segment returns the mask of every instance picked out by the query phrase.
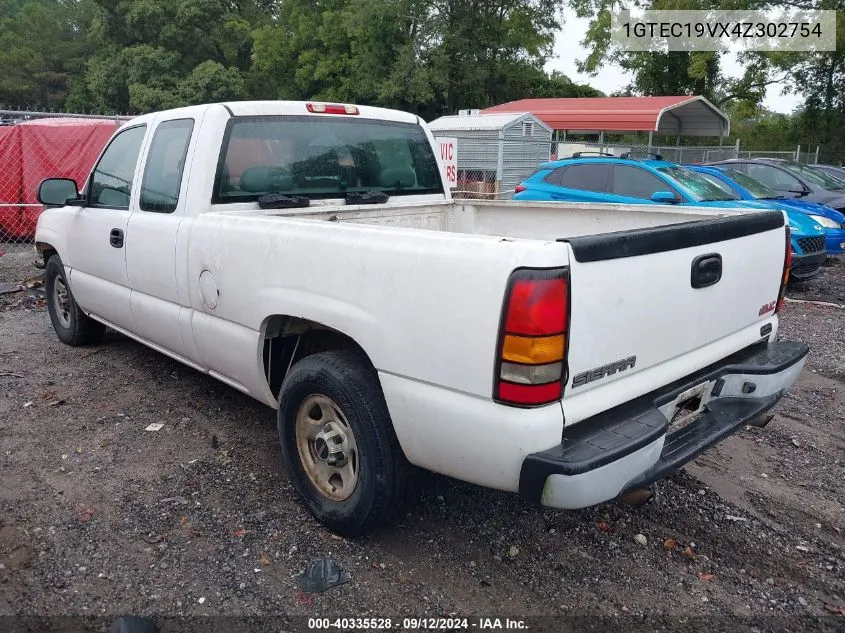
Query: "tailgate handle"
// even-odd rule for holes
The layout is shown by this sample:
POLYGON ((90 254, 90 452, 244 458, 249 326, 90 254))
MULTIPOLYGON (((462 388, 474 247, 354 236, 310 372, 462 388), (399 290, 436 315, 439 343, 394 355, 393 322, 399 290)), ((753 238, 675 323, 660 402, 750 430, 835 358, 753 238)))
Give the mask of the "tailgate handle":
POLYGON ((720 254, 716 253, 712 253, 699 256, 694 259, 692 263, 691 276, 691 286, 694 288, 702 288, 716 284, 721 279, 722 273, 722 258, 720 254))

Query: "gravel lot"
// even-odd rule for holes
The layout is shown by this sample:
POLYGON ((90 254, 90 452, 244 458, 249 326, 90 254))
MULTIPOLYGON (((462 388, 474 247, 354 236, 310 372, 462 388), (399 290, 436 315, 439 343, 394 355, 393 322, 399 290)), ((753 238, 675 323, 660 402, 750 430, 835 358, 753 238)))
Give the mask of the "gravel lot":
MULTIPOLYGON (((738 617, 753 618, 756 630, 841 630, 845 623, 845 415, 845 309, 811 303, 788 303, 781 318, 783 335, 810 343, 813 352, 795 390, 777 407, 774 421, 765 429, 746 428, 658 486, 656 499, 639 510, 613 503, 575 513, 531 508, 514 496, 431 475, 422 476, 419 495, 397 527, 359 540, 343 540, 326 532, 298 503, 280 461, 273 412, 228 387, 113 333, 98 347, 70 348, 58 343, 36 289, 0 297, 0 615, 112 615, 127 613, 194 616, 205 614, 246 615, 424 616, 445 615, 600 615, 627 629, 662 615, 686 630, 733 630, 738 617), (300 593, 295 577, 309 561, 326 553, 351 575, 351 582, 318 595, 300 593), (143 430, 154 421, 165 426, 155 433, 143 430)), ((794 293, 802 299, 845 303, 845 267, 836 264, 794 293)), ((0 281, 20 281, 34 274, 32 249, 0 245, 0 281)))

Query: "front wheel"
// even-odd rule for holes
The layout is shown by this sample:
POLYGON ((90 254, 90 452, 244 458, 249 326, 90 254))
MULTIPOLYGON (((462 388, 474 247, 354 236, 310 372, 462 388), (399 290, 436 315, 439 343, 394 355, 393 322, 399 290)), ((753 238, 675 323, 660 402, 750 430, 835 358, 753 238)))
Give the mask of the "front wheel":
POLYGON ((56 254, 50 257, 47 263, 45 271, 45 283, 47 306, 51 321, 58 338, 64 343, 75 346, 99 342, 105 330, 104 325, 91 319, 80 309, 71 292, 60 257, 56 254))
POLYGON ((318 353, 303 359, 292 367, 283 384, 278 415, 278 427, 282 453, 295 489, 313 515, 332 530, 347 536, 358 536, 389 520, 403 506, 409 491, 413 468, 407 461, 395 435, 375 371, 361 355, 353 351, 343 350, 318 353))

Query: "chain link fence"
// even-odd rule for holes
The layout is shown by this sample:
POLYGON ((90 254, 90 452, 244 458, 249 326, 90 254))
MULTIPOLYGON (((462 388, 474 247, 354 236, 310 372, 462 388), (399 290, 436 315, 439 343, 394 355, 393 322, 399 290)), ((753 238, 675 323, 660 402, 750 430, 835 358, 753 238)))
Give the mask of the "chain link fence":
POLYGON ((457 178, 456 187, 452 189, 452 197, 459 199, 506 199, 512 197, 516 185, 536 171, 539 165, 550 160, 550 142, 548 138, 518 138, 514 139, 480 138, 458 138, 457 148, 457 178))
MULTIPOLYGON (((699 164, 739 158, 780 158, 812 164, 816 162, 817 149, 775 150, 739 150, 737 145, 723 146, 665 146, 623 143, 572 142, 568 143, 552 143, 551 160, 569 158, 579 153, 585 156, 606 154, 618 157, 628 154, 633 158, 659 157, 667 161, 682 164, 699 164)), ((512 198, 514 187, 537 170, 539 165, 547 160, 543 149, 513 146, 508 150, 511 156, 519 156, 518 160, 512 159, 504 168, 505 179, 499 177, 495 164, 495 155, 484 158, 489 162, 490 169, 468 169, 461 166, 468 163, 472 165, 481 161, 481 153, 462 145, 460 150, 473 152, 471 156, 459 161, 457 172, 457 186, 452 189, 452 196, 457 199, 482 199, 495 200, 512 198)))
POLYGON ((506 193, 501 191, 501 183, 497 178, 496 170, 457 169, 457 186, 451 190, 452 197, 456 199, 476 199, 497 200, 506 197, 506 193))
MULTIPOLYGON (((739 152, 739 158, 778 158, 793 161, 799 161, 796 150, 786 151, 776 151, 754 150, 749 151, 743 151, 739 152)), ((802 162, 807 162, 806 160, 802 162)))
MULTIPOLYGON (((0 243, 24 243, 32 240, 42 207, 37 201, 37 187, 44 178, 67 177, 83 183, 102 149, 116 128, 131 117, 126 116, 47 112, 0 109, 0 243)), ((671 146, 605 142, 572 142, 550 143, 547 138, 460 138, 456 188, 451 189, 453 198, 486 200, 508 199, 513 196, 515 186, 532 174, 542 163, 552 159, 569 157, 578 152, 604 152, 618 156, 628 153, 636 159, 658 154, 665 160, 682 164, 709 162, 734 158, 783 158, 807 163, 824 162, 838 165, 845 161, 845 157, 828 157, 822 149, 823 160, 819 162, 819 147, 798 147, 794 150, 739 150, 739 144, 727 146, 671 146)))
POLYGON ((736 145, 724 146, 669 146, 606 142, 574 142, 570 143, 560 142, 557 146, 557 158, 567 158, 578 152, 585 152, 608 153, 618 157, 628 153, 635 158, 645 158, 658 156, 665 160, 681 164, 702 163, 738 158, 738 149, 736 145))
POLYGON ((45 178, 64 177, 83 183, 102 149, 117 127, 129 117, 0 109, 0 243, 21 243, 31 241, 34 236, 37 219, 43 209, 37 200, 37 188, 45 178))

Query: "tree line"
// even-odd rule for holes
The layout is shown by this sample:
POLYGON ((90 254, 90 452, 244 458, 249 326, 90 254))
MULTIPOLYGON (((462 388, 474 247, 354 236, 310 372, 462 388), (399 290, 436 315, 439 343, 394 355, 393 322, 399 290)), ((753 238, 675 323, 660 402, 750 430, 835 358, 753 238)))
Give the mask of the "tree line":
POLYGON ((190 104, 231 99, 314 99, 347 101, 410 110, 428 119, 464 107, 483 107, 522 97, 563 96, 592 96, 602 93, 557 74, 548 74, 542 69, 550 56, 555 32, 559 26, 555 0, 182 0, 0 0, 0 104, 77 111, 137 113, 190 104))
MULTIPOLYGON (((731 78, 724 72, 722 55, 714 52, 640 53, 616 50, 611 43, 609 11, 619 6, 616 0, 0 0, 0 106, 85 112, 141 113, 175 106, 231 99, 310 99, 348 101, 413 111, 427 120, 465 108, 480 108, 521 98, 597 96, 601 92, 558 73, 545 72, 564 5, 591 21, 583 40, 588 54, 579 66, 588 74, 611 62, 629 70, 634 80, 613 94, 701 94, 728 111, 745 147, 791 147, 798 143, 819 145, 845 156, 845 19, 838 19, 836 52, 744 54, 744 76, 731 78), (760 109, 767 86, 777 83, 801 95, 801 106, 793 116, 777 116, 760 109)), ((640 0, 636 5, 652 9, 765 9, 781 5, 809 9, 845 9, 845 0, 728 0, 640 0)))

